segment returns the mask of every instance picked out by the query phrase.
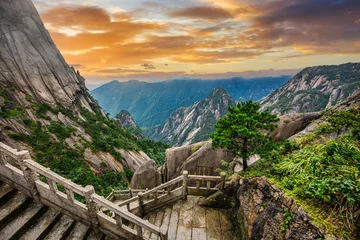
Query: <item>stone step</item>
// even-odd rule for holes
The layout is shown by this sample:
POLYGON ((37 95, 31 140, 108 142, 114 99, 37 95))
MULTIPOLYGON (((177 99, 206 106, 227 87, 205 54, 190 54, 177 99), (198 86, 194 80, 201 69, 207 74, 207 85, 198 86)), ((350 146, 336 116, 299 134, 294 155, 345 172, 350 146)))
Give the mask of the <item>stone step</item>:
POLYGON ((34 225, 25 232, 19 239, 19 240, 40 239, 44 239, 44 238, 52 229, 61 217, 60 213, 52 209, 48 209, 37 221, 34 225))
MULTIPOLYGON (((162 223, 165 212, 165 209, 162 208, 157 211, 155 220, 154 225, 160 227, 162 223)), ((152 233, 150 236, 150 239, 155 240, 159 237, 158 236, 152 233)))
POLYGON ((85 225, 79 222, 78 221, 75 225, 75 226, 68 237, 67 240, 74 240, 85 239, 89 231, 90 227, 90 226, 85 225))
POLYGON ((170 222, 170 220, 172 209, 170 207, 166 207, 165 210, 163 219, 162 223, 160 227, 162 233, 163 232, 168 231, 169 226, 170 222))
MULTIPOLYGON (((154 211, 155 212, 151 212, 148 217, 148 221, 152 224, 154 224, 156 219, 156 212, 154 211)), ((145 239, 146 238, 149 239, 151 235, 151 232, 147 230, 146 230, 143 235, 145 239)))
POLYGON ((13 197, 0 207, 0 230, 4 228, 7 224, 8 223, 18 216, 23 210, 25 210, 28 205, 31 204, 32 200, 25 195, 17 191, 13 197))
POLYGON ((22 212, 14 219, 10 222, 7 223, 7 224, 0 232, 1 239, 9 239, 13 238, 18 239, 18 236, 22 235, 22 233, 32 225, 36 220, 38 218, 46 211, 46 206, 45 208, 42 204, 32 203, 22 212))
POLYGON ((175 240, 176 238, 178 226, 179 218, 179 212, 181 205, 181 201, 178 201, 173 205, 171 214, 170 219, 170 223, 168 229, 168 239, 171 240, 175 240))
POLYGON ((107 235, 102 234, 104 233, 98 232, 100 233, 93 233, 95 232, 91 233, 87 239, 88 240, 104 240, 106 236, 107 235))
POLYGON ((8 184, 4 184, 4 182, 0 187, 0 195, 1 203, 5 203, 6 201, 3 200, 4 197, 9 194, 13 191, 17 191, 15 190, 10 186, 8 184))
POLYGON ((65 215, 63 215, 56 225, 54 227, 45 238, 47 240, 57 240, 66 238, 69 234, 75 225, 75 221, 69 217, 65 215))

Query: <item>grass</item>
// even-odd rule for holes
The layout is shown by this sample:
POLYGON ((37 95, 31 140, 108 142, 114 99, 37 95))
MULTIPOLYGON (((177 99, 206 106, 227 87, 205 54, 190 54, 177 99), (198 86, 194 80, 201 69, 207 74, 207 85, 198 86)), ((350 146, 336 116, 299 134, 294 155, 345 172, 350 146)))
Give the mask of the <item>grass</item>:
POLYGON ((360 108, 348 109, 350 110, 338 111, 330 110, 325 113, 325 123, 316 131, 296 140, 279 143, 274 150, 263 154, 261 160, 252 166, 246 171, 239 174, 244 177, 252 177, 265 176, 283 190, 311 215, 315 224, 338 237, 344 237, 348 239, 355 239, 355 233, 359 230, 358 221, 360 213, 360 144, 359 140, 360 108))

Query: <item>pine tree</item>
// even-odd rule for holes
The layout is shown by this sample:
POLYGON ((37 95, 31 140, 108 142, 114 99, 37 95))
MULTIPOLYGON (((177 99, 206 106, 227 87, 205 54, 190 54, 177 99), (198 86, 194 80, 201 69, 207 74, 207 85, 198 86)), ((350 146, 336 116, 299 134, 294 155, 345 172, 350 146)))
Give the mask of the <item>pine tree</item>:
POLYGON ((211 133, 212 144, 214 148, 223 148, 228 149, 243 159, 243 169, 246 170, 247 166, 247 162, 250 155, 270 141, 272 139, 264 133, 268 130, 274 130, 277 126, 275 123, 279 120, 276 115, 270 113, 269 111, 259 112, 260 104, 250 100, 245 102, 239 103, 234 107, 229 107, 229 113, 219 120, 215 126, 216 130, 212 135, 211 133))

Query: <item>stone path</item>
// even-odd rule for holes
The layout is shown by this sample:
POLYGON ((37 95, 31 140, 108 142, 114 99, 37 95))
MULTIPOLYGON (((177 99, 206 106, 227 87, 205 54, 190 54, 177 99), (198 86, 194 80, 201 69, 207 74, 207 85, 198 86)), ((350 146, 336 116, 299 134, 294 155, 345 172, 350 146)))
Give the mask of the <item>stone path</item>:
POLYGON ((4 183, 0 183, 0 240, 17 239, 29 240, 44 239, 52 240, 65 239, 74 239, 78 240, 89 239, 100 240, 108 238, 103 234, 95 234, 90 227, 75 221, 67 216, 60 213, 41 204, 36 203, 24 194, 4 183))
MULTIPOLYGON (((197 202, 200 197, 188 196, 188 200, 184 201, 180 200, 171 206, 164 207, 146 215, 144 219, 155 225, 168 230, 168 240, 222 240, 239 239, 234 236, 234 230, 231 221, 224 210, 204 207, 197 205, 197 202)), ((144 238, 157 239, 156 236, 152 236, 150 232, 144 231, 144 238)))

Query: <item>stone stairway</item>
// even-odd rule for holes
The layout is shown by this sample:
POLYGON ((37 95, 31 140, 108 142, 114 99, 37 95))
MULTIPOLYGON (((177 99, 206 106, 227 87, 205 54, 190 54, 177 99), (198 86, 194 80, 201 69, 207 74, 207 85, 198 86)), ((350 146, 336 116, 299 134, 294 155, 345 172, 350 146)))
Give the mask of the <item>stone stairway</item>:
MULTIPOLYGON (((200 197, 196 196, 188 196, 187 200, 180 200, 175 203, 151 212, 143 217, 144 219, 157 226, 168 231, 168 240, 223 240, 238 239, 235 234, 231 221, 224 210, 202 207, 197 204, 197 202, 200 197)), ((149 239, 159 239, 148 231, 143 231, 143 237, 149 239)), ((129 224, 129 228, 135 228, 134 224, 129 224)))
POLYGON ((55 240, 71 239, 76 240, 81 239, 96 240, 109 239, 102 233, 97 234, 88 226, 74 220, 69 217, 46 206, 35 202, 26 195, 4 183, 0 182, 0 239, 3 240, 11 239, 32 240, 38 239, 55 240))

